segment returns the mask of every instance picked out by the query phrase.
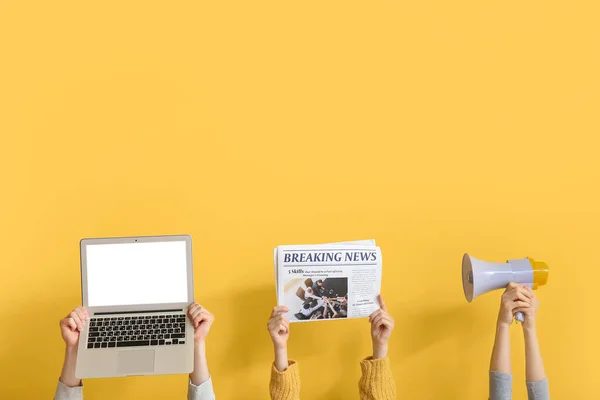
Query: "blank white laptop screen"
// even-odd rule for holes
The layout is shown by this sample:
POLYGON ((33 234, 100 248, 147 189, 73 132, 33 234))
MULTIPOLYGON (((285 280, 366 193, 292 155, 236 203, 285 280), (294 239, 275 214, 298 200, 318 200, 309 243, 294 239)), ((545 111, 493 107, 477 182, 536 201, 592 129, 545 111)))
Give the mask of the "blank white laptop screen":
POLYGON ((169 241, 163 242, 129 243, 86 245, 87 271, 88 306, 140 305, 147 304, 187 302, 187 272, 186 241, 169 241))

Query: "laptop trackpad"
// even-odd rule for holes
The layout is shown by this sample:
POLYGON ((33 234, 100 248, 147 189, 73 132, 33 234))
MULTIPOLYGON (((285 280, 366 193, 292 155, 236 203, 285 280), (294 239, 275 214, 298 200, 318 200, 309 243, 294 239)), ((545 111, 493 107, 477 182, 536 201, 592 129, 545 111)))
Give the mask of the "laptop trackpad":
POLYGON ((118 353, 118 362, 117 373, 120 375, 134 375, 154 372, 154 366, 155 350, 134 350, 132 351, 122 351, 118 353))

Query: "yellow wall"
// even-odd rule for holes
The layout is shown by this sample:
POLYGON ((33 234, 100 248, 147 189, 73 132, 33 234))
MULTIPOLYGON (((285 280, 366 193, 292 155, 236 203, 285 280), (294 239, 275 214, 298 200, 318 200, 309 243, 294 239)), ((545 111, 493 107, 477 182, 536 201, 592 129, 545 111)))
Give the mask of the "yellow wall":
MULTIPOLYGON (((383 289, 398 324, 390 348, 400 399, 481 399, 487 396, 487 371, 500 292, 465 303, 459 277, 462 252, 490 260, 529 256, 547 262, 551 269, 549 285, 540 289, 539 335, 554 399, 592 399, 592 388, 597 395, 598 327, 596 289, 589 284, 600 281, 598 264, 600 85, 598 5, 596 1, 456 1, 64 1, 1 1, 0 6, 0 240, 2 252, 0 290, 0 398, 51 398, 63 356, 57 320, 80 302, 79 238, 88 237, 188 233, 193 236, 197 299, 217 315, 209 341, 209 361, 219 399, 265 399, 272 354, 265 321, 275 301, 272 261, 273 245, 376 238, 385 256, 383 289)), ((300 362, 305 399, 357 399, 358 360, 370 352, 368 325, 364 319, 325 324, 293 326, 289 354, 300 362)), ((86 381, 86 399, 183 398, 186 386, 184 375, 86 381)), ((516 400, 525 399, 523 345, 518 327, 512 329, 516 400)))

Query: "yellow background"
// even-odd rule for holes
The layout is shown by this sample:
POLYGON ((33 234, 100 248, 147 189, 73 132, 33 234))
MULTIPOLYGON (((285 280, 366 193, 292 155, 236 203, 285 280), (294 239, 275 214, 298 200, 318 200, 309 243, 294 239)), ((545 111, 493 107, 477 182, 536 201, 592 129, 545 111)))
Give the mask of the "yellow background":
MULTIPOLYGON (((594 1, 101 1, 5 1, 0 2, 0 241, 1 245, 0 318, 0 398, 51 398, 64 354, 57 321, 80 302, 79 239, 91 237, 189 233, 193 236, 197 299, 217 316, 208 343, 209 364, 219 399, 266 399, 272 350, 264 324, 275 299, 271 249, 276 245, 376 238, 384 256, 383 290, 397 323, 389 351, 401 399, 482 399, 487 397, 487 373, 500 291, 466 304, 458 273, 463 252, 494 262, 527 255, 550 264, 550 283, 538 291, 542 304, 538 318, 539 336, 554 399, 592 399, 597 390, 598 332, 598 269, 600 86, 598 3, 594 1)), ((300 361, 304 399, 357 399, 358 360, 370 353, 370 337, 366 319, 292 326, 289 356, 300 361)), ((184 375, 85 381, 86 399, 184 398, 187 383, 184 375)), ((512 345, 515 400, 525 399, 523 343, 519 327, 513 327, 512 345)))

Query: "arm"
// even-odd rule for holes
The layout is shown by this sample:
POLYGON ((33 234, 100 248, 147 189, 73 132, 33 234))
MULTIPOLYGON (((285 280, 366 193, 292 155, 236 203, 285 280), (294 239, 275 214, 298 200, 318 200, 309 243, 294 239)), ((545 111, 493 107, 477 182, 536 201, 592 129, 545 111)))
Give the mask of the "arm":
POLYGON ((510 338, 509 325, 498 323, 496 327, 495 341, 494 342, 490 364, 490 371, 500 372, 506 374, 511 374, 510 345, 510 338))
POLYGON ((502 295, 501 302, 496 328, 495 340, 490 363, 489 382, 489 396, 490 400, 510 400, 512 397, 512 382, 510 352, 510 333, 509 328, 513 321, 514 315, 517 311, 519 307, 528 306, 530 303, 529 292, 521 285, 514 283, 510 283, 502 295))
POLYGON ((289 337, 289 322, 283 313, 288 312, 288 308, 284 306, 278 306, 273 309, 269 320, 267 326, 273 343, 275 360, 271 368, 270 391, 270 396, 272 400, 299 400, 300 386, 299 372, 297 364, 288 360, 287 347, 287 341, 289 337))
POLYGON ((362 375, 359 382, 359 391, 361 400, 396 400, 396 388, 387 355, 388 351, 388 341, 394 328, 394 319, 387 313, 387 308, 382 296, 380 294, 379 299, 381 308, 370 316, 372 342, 373 346, 373 356, 366 359, 361 362, 362 375))
POLYGON ((525 342, 526 368, 526 382, 528 393, 529 400, 549 400, 549 390, 548 383, 537 337, 536 322, 537 310, 539 306, 539 302, 530 288, 526 288, 529 292, 532 299, 530 307, 519 308, 515 311, 522 311, 525 315, 525 320, 522 324, 525 342))
POLYGON ((188 400, 214 400, 215 396, 208 367, 206 355, 206 339, 215 317, 207 310, 194 301, 188 310, 188 315, 194 327, 194 369, 190 376, 190 381, 188 387, 188 400))
POLYGON ((62 337, 66 345, 65 354, 62 371, 54 397, 55 400, 76 400, 83 399, 82 387, 82 383, 80 379, 76 378, 75 374, 77 355, 80 333, 89 319, 87 311, 84 308, 80 307, 75 309, 63 319, 59 323, 61 330, 62 337))
POLYGON ((490 365, 489 380, 489 400, 510 400, 512 397, 512 380, 510 354, 510 345, 509 326, 504 324, 497 324, 495 338, 490 365))

